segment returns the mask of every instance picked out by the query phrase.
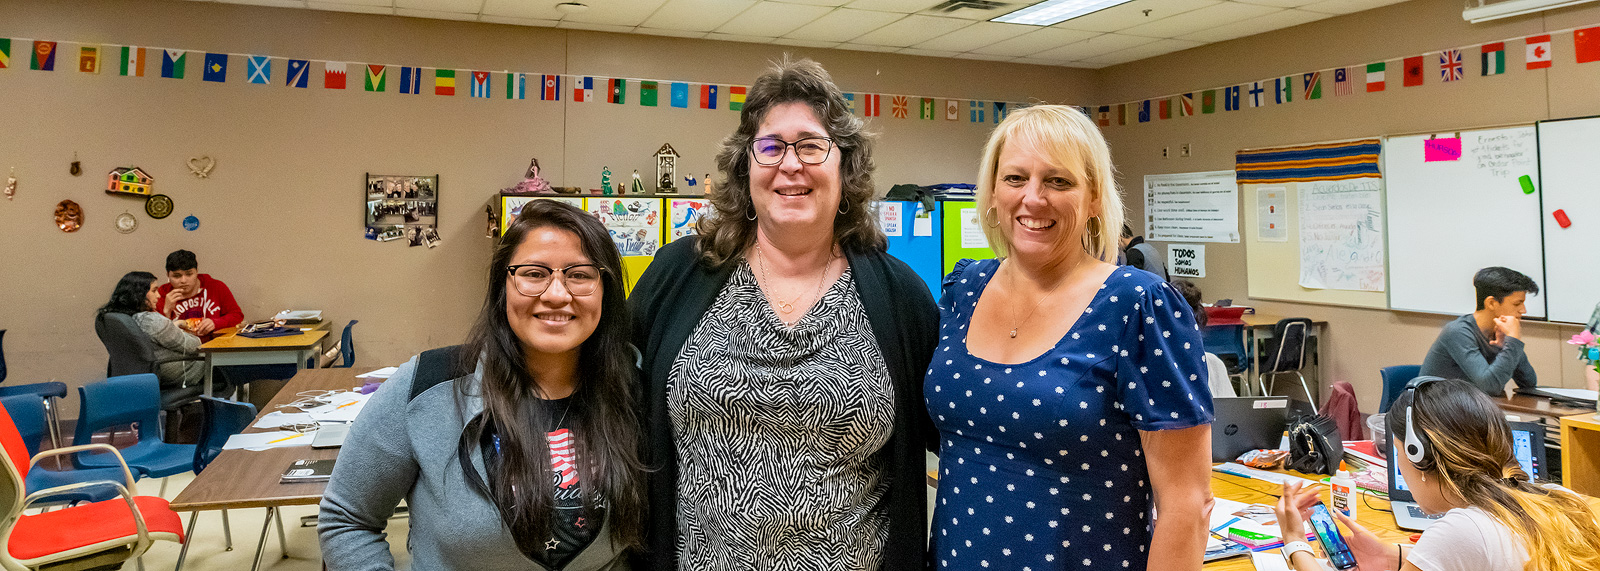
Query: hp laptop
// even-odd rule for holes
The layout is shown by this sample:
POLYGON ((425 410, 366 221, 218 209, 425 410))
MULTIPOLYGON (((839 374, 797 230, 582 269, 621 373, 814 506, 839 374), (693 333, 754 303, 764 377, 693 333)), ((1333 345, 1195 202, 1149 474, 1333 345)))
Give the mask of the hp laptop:
POLYGON ((1214 462, 1231 462, 1244 452, 1257 449, 1277 449, 1290 419, 1296 416, 1312 414, 1309 403, 1281 396, 1269 397, 1213 397, 1215 419, 1212 429, 1212 449, 1214 462))
MULTIPOLYGON (((1400 472, 1400 462, 1410 462, 1402 454, 1397 457, 1391 439, 1385 445, 1391 483, 1389 493, 1393 513, 1398 527, 1415 531, 1423 530, 1444 514, 1426 514, 1416 502, 1400 472)), ((1541 424, 1526 422, 1510 422, 1513 441, 1513 452, 1522 469, 1535 481, 1543 480, 1546 476, 1545 430, 1541 424)))

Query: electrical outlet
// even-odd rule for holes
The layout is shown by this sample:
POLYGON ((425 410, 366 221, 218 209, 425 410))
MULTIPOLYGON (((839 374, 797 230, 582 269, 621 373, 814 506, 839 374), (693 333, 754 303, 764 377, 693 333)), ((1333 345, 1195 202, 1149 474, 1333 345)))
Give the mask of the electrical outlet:
POLYGON ((1162 147, 1161 152, 1161 157, 1165 159, 1165 158, 1169 158, 1170 154, 1169 151, 1169 147, 1162 147))
POLYGON ((1180 157, 1184 157, 1186 158, 1191 156, 1191 146, 1187 143, 1183 143, 1180 148, 1180 157))

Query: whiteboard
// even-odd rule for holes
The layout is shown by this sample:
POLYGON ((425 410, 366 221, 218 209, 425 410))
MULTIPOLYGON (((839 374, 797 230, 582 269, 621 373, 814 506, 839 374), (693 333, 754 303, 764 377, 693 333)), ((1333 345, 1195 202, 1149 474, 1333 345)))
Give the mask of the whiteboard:
MULTIPOLYGON (((1481 267, 1504 266, 1528 275, 1546 292, 1541 219, 1539 157, 1535 127, 1525 126, 1460 132, 1460 156, 1458 160, 1425 161, 1424 145, 1435 135, 1386 137, 1383 151, 1388 243, 1389 308, 1393 309, 1461 315, 1476 310, 1472 277, 1481 267), (1536 192, 1525 195, 1518 180, 1528 175, 1536 192)), ((1529 297, 1527 317, 1543 318, 1546 314, 1545 296, 1529 297)), ((1440 140, 1455 137, 1457 133, 1440 133, 1440 140)))
POLYGON ((1600 297, 1600 117, 1542 122, 1538 124, 1538 137, 1541 166, 1544 240, 1547 286, 1546 296, 1550 320, 1583 323, 1589 319, 1600 297), (1563 210, 1571 222, 1571 227, 1561 228, 1554 216, 1555 210, 1563 210))

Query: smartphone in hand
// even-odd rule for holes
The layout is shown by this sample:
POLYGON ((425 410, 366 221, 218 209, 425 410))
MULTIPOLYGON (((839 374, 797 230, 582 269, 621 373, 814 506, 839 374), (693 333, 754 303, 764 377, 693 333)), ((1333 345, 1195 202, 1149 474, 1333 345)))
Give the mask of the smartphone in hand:
POLYGON ((1357 563, 1346 541, 1340 534, 1332 516, 1325 504, 1319 502, 1313 506, 1310 522, 1332 566, 1336 569, 1343 570, 1355 567, 1357 563))

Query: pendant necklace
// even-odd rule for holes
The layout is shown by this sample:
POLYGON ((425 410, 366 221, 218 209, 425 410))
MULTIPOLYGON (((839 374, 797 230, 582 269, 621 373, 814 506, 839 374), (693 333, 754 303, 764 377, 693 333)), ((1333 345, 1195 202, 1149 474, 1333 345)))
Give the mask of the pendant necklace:
MULTIPOLYGON (((785 315, 792 313, 795 308, 793 304, 804 294, 803 290, 788 302, 767 295, 768 300, 780 310, 785 315)), ((762 275, 762 280, 768 284, 772 284, 768 271, 764 253, 758 241, 756 243, 757 257, 760 264, 762 275)), ((833 258, 830 251, 830 255, 826 260, 819 278, 815 296, 820 299, 822 284, 826 277, 833 258)))
MULTIPOLYGON (((1053 293, 1067 279, 1063 279, 1048 290, 1034 305, 1027 314, 1019 321, 1016 316, 1016 305, 1012 305, 1013 328, 1009 332, 1010 338, 1016 338, 1021 325, 1027 322, 1037 310, 1044 300, 1049 298, 1053 293)), ((1013 290, 1015 290, 1015 278, 1013 278, 1013 290)))

